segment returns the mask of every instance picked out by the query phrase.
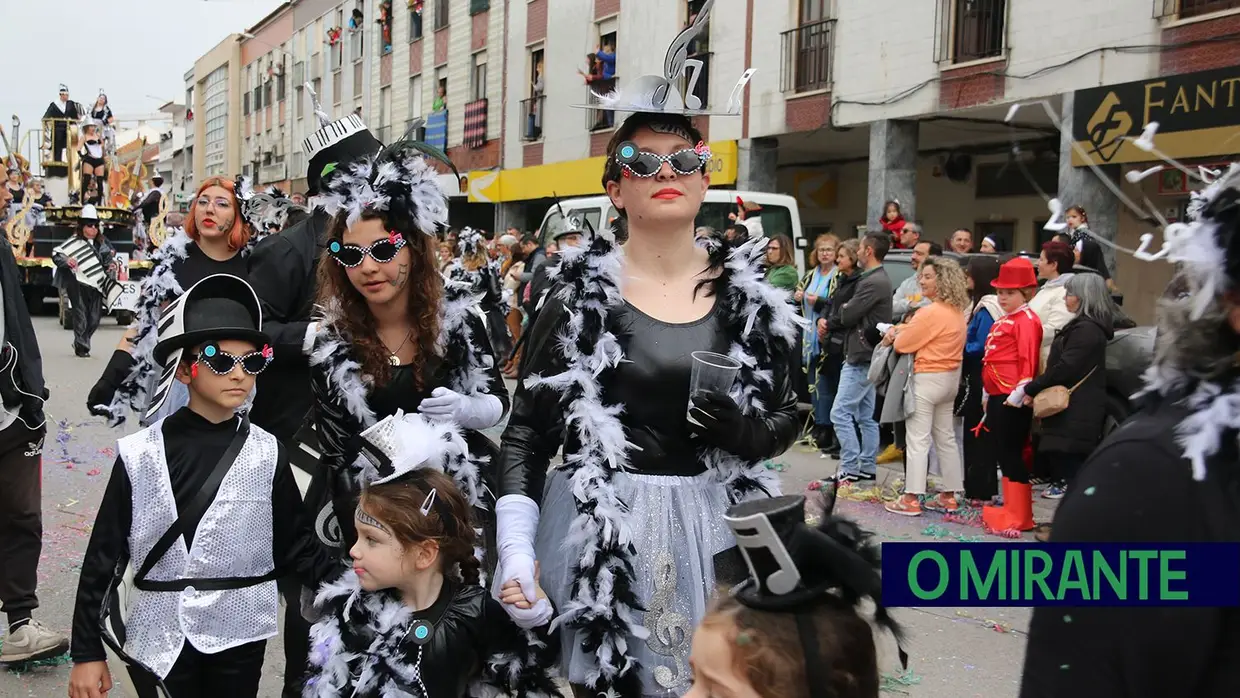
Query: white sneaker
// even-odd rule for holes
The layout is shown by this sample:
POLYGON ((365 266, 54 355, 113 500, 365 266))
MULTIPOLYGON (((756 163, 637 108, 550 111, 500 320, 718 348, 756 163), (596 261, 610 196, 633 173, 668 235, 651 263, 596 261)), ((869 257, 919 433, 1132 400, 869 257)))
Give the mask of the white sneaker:
POLYGON ((14 631, 10 631, 0 650, 0 663, 12 663, 34 661, 56 657, 68 651, 70 642, 66 637, 45 627, 37 621, 31 620, 14 631))

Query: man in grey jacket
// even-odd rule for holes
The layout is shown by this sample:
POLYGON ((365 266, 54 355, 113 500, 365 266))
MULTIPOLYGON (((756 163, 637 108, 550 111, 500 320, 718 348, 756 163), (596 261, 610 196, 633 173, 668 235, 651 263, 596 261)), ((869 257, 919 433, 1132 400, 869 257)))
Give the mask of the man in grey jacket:
POLYGON ((834 479, 840 483, 875 479, 877 453, 879 445, 879 428, 874 416, 876 397, 875 387, 867 378, 874 348, 879 340, 878 323, 890 323, 892 318, 892 284, 881 264, 890 247, 889 237, 884 234, 870 233, 862 240, 858 260, 863 270, 852 298, 843 306, 839 315, 839 328, 847 330, 844 347, 845 361, 831 413, 832 422, 841 445, 841 465, 834 479), (856 439, 859 431, 862 439, 856 439))

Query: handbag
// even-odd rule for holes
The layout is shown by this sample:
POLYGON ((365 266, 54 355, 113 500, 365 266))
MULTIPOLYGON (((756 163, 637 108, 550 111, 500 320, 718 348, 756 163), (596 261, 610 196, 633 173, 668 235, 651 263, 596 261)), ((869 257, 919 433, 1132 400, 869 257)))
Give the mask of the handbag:
POLYGON ((1038 393, 1033 400, 1033 411, 1036 418, 1043 419, 1060 413, 1067 409, 1070 403, 1070 398, 1073 392, 1078 388, 1096 371, 1097 366, 1070 389, 1061 385, 1052 386, 1038 393))
POLYGON ((188 521, 199 519, 214 500, 222 481, 239 454, 249 434, 249 419, 244 417, 232 442, 193 499, 178 518, 157 541, 136 573, 127 555, 118 560, 115 571, 102 599, 99 621, 103 640, 113 678, 130 697, 138 695, 131 676, 139 675, 154 683, 161 697, 171 698, 170 693, 160 677, 150 668, 128 655, 123 649, 126 641, 126 622, 137 590, 160 591, 180 591, 190 584, 201 590, 228 588, 237 582, 245 582, 240 586, 249 586, 253 579, 205 580, 150 581, 145 577, 183 534, 188 521), (204 585, 204 582, 225 582, 204 585))

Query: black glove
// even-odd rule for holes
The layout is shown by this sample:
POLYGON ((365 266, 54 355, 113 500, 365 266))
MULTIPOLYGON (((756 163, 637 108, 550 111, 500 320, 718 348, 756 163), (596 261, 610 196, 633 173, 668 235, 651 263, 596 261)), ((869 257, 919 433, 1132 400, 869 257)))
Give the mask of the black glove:
POLYGON ((689 415, 702 426, 689 422, 690 432, 709 444, 748 461, 759 460, 770 457, 775 450, 775 436, 763 418, 745 416, 731 398, 721 392, 707 391, 698 394, 691 399, 689 415))
POLYGON ((135 361, 131 354, 123 350, 117 349, 113 354, 101 377, 88 393, 87 400, 87 408, 92 415, 105 417, 110 416, 110 412, 105 408, 111 404, 118 388, 122 385, 134 366, 135 361))

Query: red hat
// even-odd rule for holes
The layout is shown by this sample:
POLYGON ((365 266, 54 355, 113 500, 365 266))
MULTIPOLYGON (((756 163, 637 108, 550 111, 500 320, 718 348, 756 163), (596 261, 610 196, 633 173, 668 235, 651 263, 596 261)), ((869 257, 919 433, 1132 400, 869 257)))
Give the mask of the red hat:
POLYGON ((1031 261, 1023 257, 1017 257, 1001 265, 998 277, 992 283, 992 287, 997 290, 1002 289, 1016 290, 1025 288, 1034 287, 1038 285, 1035 269, 1031 261))

